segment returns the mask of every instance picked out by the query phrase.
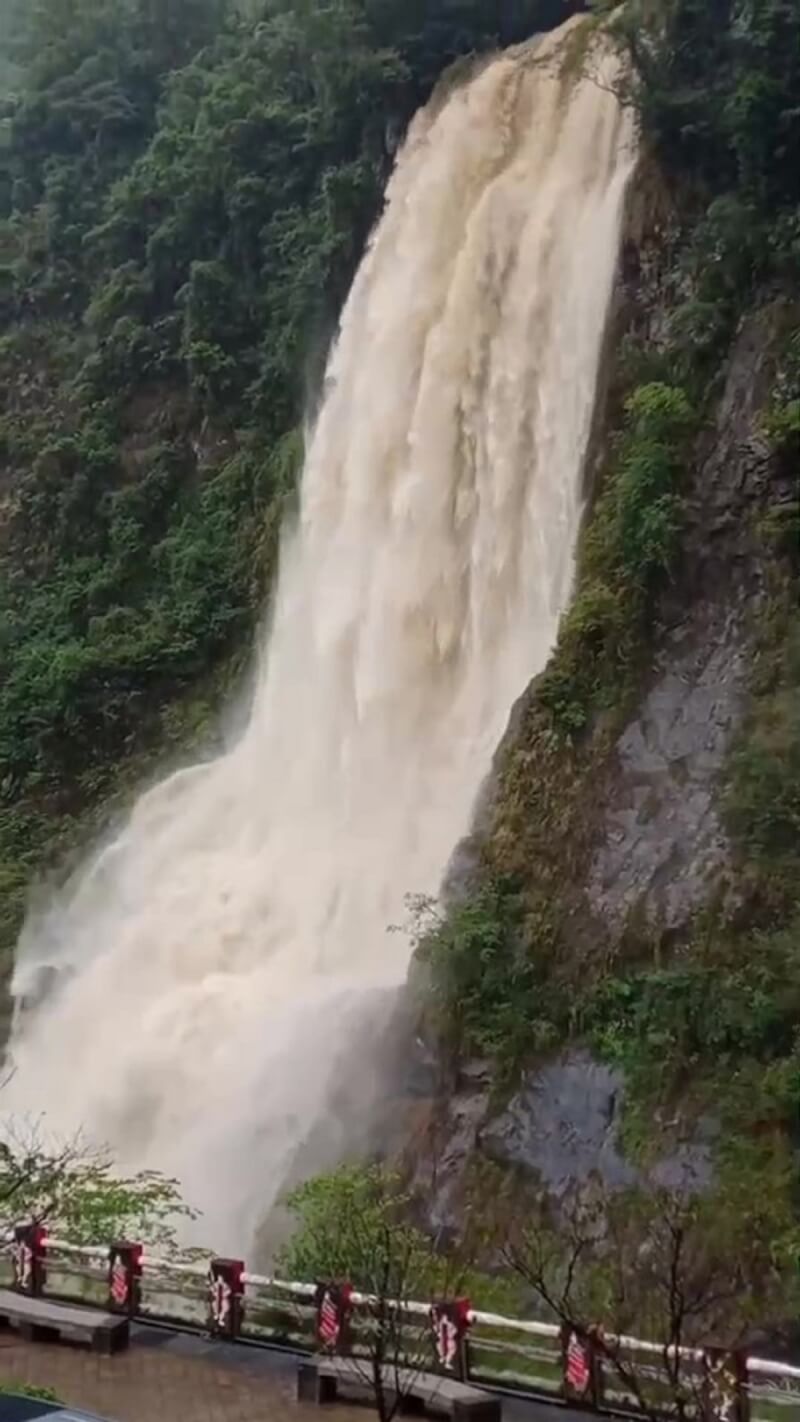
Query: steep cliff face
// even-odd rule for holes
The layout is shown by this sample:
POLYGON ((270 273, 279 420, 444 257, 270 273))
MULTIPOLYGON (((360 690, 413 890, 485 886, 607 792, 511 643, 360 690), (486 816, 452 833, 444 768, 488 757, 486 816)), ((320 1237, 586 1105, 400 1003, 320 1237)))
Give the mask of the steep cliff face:
MULTIPOLYGON (((777 461, 763 428, 776 380, 788 320, 785 305, 769 302, 746 313, 717 375, 719 390, 687 446, 680 484, 681 528, 674 553, 656 592, 647 626, 631 629, 631 643, 620 663, 621 679, 577 735, 543 734, 543 718, 554 711, 551 693, 571 630, 569 626, 543 683, 533 684, 519 708, 497 760, 495 784, 488 786, 477 829, 485 867, 533 882, 539 870, 518 836, 522 819, 539 838, 545 826, 570 838, 566 856, 547 854, 574 935, 619 946, 629 926, 637 937, 645 924, 654 942, 686 931, 697 911, 722 897, 731 909, 736 901, 736 859, 722 813, 726 758, 748 707, 748 690, 759 649, 759 615, 768 596, 769 573, 776 571, 775 551, 764 538, 764 519, 791 513, 796 495, 794 471, 777 461)), ((664 321, 663 293, 656 295, 645 340, 654 348, 654 328, 664 321)), ((616 434, 612 409, 604 459, 613 462, 616 434)), ((638 317, 649 294, 639 286, 629 310, 638 317)), ((619 361, 631 326, 626 325, 609 359, 619 361)), ((604 512, 588 516, 588 535, 604 512)))
POLYGON ((733 1150, 746 1171, 767 1153, 786 1161, 793 1116, 796 934, 791 831, 771 853, 769 803, 761 803, 754 782, 786 763, 796 724, 797 492, 795 452, 775 436, 775 411, 792 365, 793 306, 774 284, 742 301, 718 359, 697 378, 703 348, 684 354, 680 315, 698 296, 685 259, 691 226, 647 168, 634 188, 609 345, 607 390, 600 392, 596 462, 575 599, 550 667, 523 695, 478 808, 473 834, 454 855, 443 917, 421 929, 420 976, 427 994, 429 1109, 420 1111, 428 1152, 416 1178, 437 1223, 453 1226, 483 1162, 496 1162, 557 1197, 593 1177, 612 1192, 647 1180, 710 1189, 727 1178, 733 1150), (658 431, 631 432, 631 402, 678 385, 693 403, 678 445, 674 538, 653 579, 634 577, 634 597, 602 550, 619 527, 621 485, 654 454, 658 431), (483 969, 466 975, 463 963, 481 953, 483 969))
POLYGON ((762 424, 774 385, 780 312, 767 308, 746 317, 735 341, 711 427, 698 449, 687 490, 682 562, 677 586, 667 591, 650 672, 634 715, 628 720, 610 755, 610 774, 599 809, 596 843, 585 886, 588 903, 610 937, 620 936, 631 914, 637 914, 662 936, 685 931, 698 911, 715 900, 732 909, 737 900, 735 853, 722 819, 722 790, 727 756, 747 709, 747 693, 758 648, 757 620, 765 595, 768 554, 757 532, 764 513, 790 504, 792 485, 774 466, 762 424))

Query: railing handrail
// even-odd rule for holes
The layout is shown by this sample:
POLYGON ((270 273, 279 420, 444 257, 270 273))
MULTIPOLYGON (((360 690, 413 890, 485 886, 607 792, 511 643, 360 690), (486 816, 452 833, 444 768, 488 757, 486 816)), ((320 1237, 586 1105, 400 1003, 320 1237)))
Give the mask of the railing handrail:
MULTIPOLYGON (((554 1341, 561 1336, 561 1326, 539 1320, 515 1318, 484 1310, 470 1309, 468 1316, 470 1325, 503 1330, 554 1341)), ((191 1263, 168 1258, 145 1248, 141 1252, 140 1267, 145 1274, 169 1274, 201 1280, 207 1280, 212 1261, 191 1263)), ((260 1289, 311 1301, 316 1297, 317 1285, 301 1281, 288 1280, 244 1270, 240 1275, 243 1288, 260 1289)), ((687 1346, 669 1347, 631 1336, 607 1334, 606 1340, 609 1345, 655 1356, 678 1355, 690 1361, 702 1361, 704 1350, 687 1346)), ((749 1387, 752 1373, 763 1377, 798 1382, 800 1378, 800 1366, 753 1355, 745 1358, 749 1387)), ((43 1242, 46 1250, 93 1260, 108 1260, 111 1245, 77 1244, 56 1235, 48 1236, 43 1242)), ((431 1309, 429 1302, 389 1300, 389 1306, 416 1317, 429 1317, 431 1309)), ((357 1308, 376 1303, 375 1295, 354 1291, 350 1295, 350 1302, 357 1308)), ((0 1250, 14 1244, 15 1233, 0 1234, 0 1250)))
POLYGON ((800 1367, 774 1360, 769 1360, 748 1356, 747 1361, 748 1373, 753 1372, 760 1373, 766 1376, 777 1376, 786 1377, 796 1380, 800 1380, 800 1367))

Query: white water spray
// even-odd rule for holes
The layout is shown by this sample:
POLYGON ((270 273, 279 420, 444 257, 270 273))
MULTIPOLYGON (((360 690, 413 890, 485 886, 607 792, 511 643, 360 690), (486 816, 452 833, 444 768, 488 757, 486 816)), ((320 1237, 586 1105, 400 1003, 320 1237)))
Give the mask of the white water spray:
MULTIPOLYGON (((410 891, 435 894, 516 698, 545 661, 570 590, 585 458, 633 145, 631 124, 608 89, 589 81, 562 81, 552 62, 563 32, 500 58, 416 119, 389 188, 387 209, 352 289, 328 372, 324 403, 307 455, 299 525, 285 539, 274 617, 248 727, 235 747, 216 761, 175 775, 141 798, 125 828, 22 934, 14 986, 19 997, 47 964, 61 973, 56 990, 18 1023, 4 1110, 44 1112, 52 1129, 83 1127, 127 1165, 175 1172, 189 1201, 203 1209, 202 1237, 220 1250, 244 1250, 292 1171, 297 1151, 328 1108, 330 1084, 381 988, 401 984, 408 966, 408 941, 386 933, 410 891)), ((611 55, 598 57, 599 71, 614 74, 611 55)))

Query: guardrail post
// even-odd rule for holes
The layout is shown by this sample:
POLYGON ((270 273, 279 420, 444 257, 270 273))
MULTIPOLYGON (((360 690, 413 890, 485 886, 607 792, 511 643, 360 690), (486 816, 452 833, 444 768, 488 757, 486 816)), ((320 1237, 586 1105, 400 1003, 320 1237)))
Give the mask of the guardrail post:
POLYGON ((471 1316, 471 1303, 466 1298, 452 1301, 439 1301, 432 1304, 430 1314, 436 1360, 439 1368, 463 1381, 467 1379, 469 1373, 468 1350, 468 1332, 471 1316))
POLYGON ((717 1348, 706 1348, 703 1354, 703 1396, 702 1415, 706 1422, 749 1422, 749 1402, 747 1356, 740 1350, 732 1352, 717 1348))
POLYGON ((346 1351, 349 1318, 352 1308, 352 1286, 348 1283, 338 1284, 320 1281, 317 1285, 315 1298, 316 1316, 316 1335, 318 1344, 322 1350, 333 1353, 346 1351))
POLYGON ((601 1406, 602 1380, 599 1356, 592 1337, 592 1330, 582 1330, 565 1323, 561 1331, 562 1367, 562 1392, 567 1402, 574 1406, 583 1406, 596 1410, 601 1406))
POLYGON ((139 1312, 141 1303, 141 1285, 143 1248, 141 1244, 120 1243, 111 1246, 109 1252, 108 1288, 109 1296, 109 1308, 114 1312, 124 1313, 131 1318, 139 1312))
POLYGON ((214 1335, 234 1339, 239 1335, 243 1321, 244 1261, 225 1259, 215 1259, 210 1262, 208 1278, 209 1298, 209 1331, 214 1335))
POLYGON ((46 1279, 46 1232, 43 1226, 38 1223, 15 1227, 12 1258, 13 1272, 13 1286, 19 1292, 33 1297, 40 1296, 43 1292, 46 1279))

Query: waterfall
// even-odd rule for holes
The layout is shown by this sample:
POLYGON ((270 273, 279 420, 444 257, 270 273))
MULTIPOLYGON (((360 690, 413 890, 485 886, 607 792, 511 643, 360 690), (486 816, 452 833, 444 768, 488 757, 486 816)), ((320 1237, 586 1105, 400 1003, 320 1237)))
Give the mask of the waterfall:
POLYGON ((409 942, 388 932, 410 892, 436 894, 449 856, 464 831, 514 701, 546 660, 570 592, 598 370, 617 257, 624 191, 636 155, 632 121, 610 92, 617 59, 599 42, 595 62, 601 82, 562 75, 556 58, 564 30, 486 62, 468 82, 441 94, 414 120, 388 189, 386 207, 354 283, 330 359, 319 416, 308 443, 299 513, 283 540, 279 580, 247 727, 219 759, 173 775, 141 797, 121 831, 24 927, 12 986, 19 1001, 46 969, 52 985, 39 1003, 16 1017, 4 1111, 43 1113, 53 1132, 81 1127, 127 1167, 159 1169, 179 1176, 186 1199, 205 1213, 199 1233, 218 1250, 244 1251, 285 1185, 308 1134, 332 1112, 330 1089, 342 1062, 367 1075, 368 1055, 354 1068, 352 1054, 374 1017, 377 994, 399 987, 408 971, 409 942))

